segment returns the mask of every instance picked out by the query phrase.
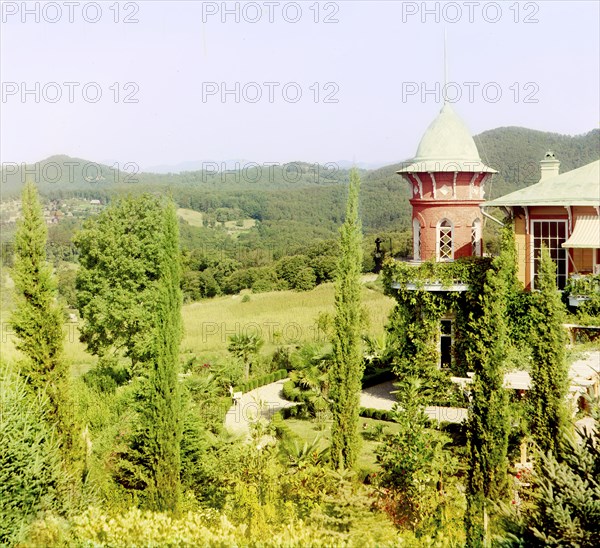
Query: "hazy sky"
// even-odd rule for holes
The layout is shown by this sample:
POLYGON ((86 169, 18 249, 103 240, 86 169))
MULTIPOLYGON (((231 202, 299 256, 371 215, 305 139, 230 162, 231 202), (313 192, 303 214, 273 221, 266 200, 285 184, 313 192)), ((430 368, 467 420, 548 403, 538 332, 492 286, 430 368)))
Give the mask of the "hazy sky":
POLYGON ((454 106, 474 134, 500 126, 517 126, 576 135, 599 126, 600 13, 598 1, 484 2, 402 2, 398 1, 274 2, 24 2, 2 2, 1 51, 1 162, 36 161, 57 153, 98 161, 133 162, 143 167, 193 160, 223 160, 241 158, 257 162, 310 161, 393 162, 413 156, 423 131, 439 111, 444 77, 444 28, 447 34, 449 99, 462 95, 454 106))

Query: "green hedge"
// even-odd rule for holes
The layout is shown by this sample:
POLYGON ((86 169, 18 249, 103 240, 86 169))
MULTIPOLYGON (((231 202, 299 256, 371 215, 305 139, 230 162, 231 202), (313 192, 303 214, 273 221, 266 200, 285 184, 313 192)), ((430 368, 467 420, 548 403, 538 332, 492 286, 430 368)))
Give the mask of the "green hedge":
POLYGON ((382 371, 369 375, 365 375, 362 380, 362 389, 368 388, 396 379, 396 377, 390 369, 386 371, 382 371))
POLYGON ((268 384, 284 379, 288 376, 288 371, 285 369, 279 369, 279 370, 264 376, 254 379, 244 383, 234 388, 235 391, 247 392, 268 384))
POLYGON ((365 408, 361 407, 358 414, 362 417, 391 422, 395 421, 392 411, 381 410, 370 408, 365 408))
POLYGON ((301 390, 300 388, 296 387, 294 381, 289 380, 284 383, 282 390, 282 394, 285 399, 289 401, 303 403, 305 404, 309 402, 310 397, 315 394, 311 391, 307 390, 301 390))

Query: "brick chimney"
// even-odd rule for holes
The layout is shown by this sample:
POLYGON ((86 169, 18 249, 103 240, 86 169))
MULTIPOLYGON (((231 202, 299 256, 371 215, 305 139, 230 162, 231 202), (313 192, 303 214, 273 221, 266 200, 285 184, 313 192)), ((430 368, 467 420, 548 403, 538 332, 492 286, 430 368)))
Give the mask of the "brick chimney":
POLYGON ((559 175, 560 161, 556 159, 555 155, 552 151, 548 151, 545 155, 544 159, 540 162, 541 172, 541 176, 540 181, 559 175))

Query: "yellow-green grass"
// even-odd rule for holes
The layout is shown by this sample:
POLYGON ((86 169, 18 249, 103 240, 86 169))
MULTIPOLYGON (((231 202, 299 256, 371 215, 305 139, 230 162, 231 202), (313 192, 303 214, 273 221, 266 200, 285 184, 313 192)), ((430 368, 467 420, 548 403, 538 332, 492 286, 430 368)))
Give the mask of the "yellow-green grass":
POLYGON ((176 214, 192 226, 201 227, 203 226, 203 216, 201 212, 196 211, 189 209, 182 208, 178 208, 176 214))
POLYGON ((247 219, 243 219, 240 226, 238 226, 238 221, 226 221, 224 224, 228 231, 241 231, 248 230, 256 226, 256 220, 249 218, 247 219))
MULTIPOLYGON (((377 464, 375 452, 380 443, 368 438, 369 434, 373 433, 378 425, 383 426, 383 434, 396 434, 399 430, 399 425, 393 422, 376 420, 369 418, 360 417, 358 429, 362 439, 360 453, 358 457, 357 466, 365 474, 369 474, 380 470, 379 465, 377 464)), ((304 442, 311 443, 318 437, 318 449, 324 449, 329 446, 331 437, 331 421, 326 421, 321 426, 314 420, 286 419, 285 423, 290 429, 294 433, 304 442)))
MULTIPOLYGON (((297 346, 307 342, 323 342, 324 334, 316 329, 316 320, 320 312, 334 313, 334 292, 332 284, 322 284, 311 291, 305 292, 282 291, 248 295, 250 301, 244 302, 244 296, 240 295, 222 297, 190 304, 185 306, 183 311, 185 330, 182 350, 205 356, 225 357, 227 353, 227 343, 230 336, 238 334, 259 334, 265 343, 261 353, 270 353, 278 345, 290 345, 297 346)), ((395 301, 377 291, 363 287, 363 303, 369 315, 370 333, 376 335, 383 333, 386 322, 395 301)))
MULTIPOLYGON (((78 322, 65 322, 63 329, 64 339, 64 355, 70 363, 73 375, 79 375, 85 372, 96 362, 96 358, 85 351, 85 347, 79 340, 78 322)), ((9 321, 10 314, 7 310, 2 310, 1 319, 2 330, 0 344, 2 359, 11 362, 17 361, 23 358, 22 353, 15 348, 16 336, 12 330, 9 321)))
MULTIPOLYGON (((315 321, 320 312, 334 313, 334 293, 332 284, 323 284, 308 292, 283 291, 249 295, 249 301, 243 303, 244 295, 225 296, 184 305, 182 311, 184 330, 181 352, 194 355, 207 360, 226 360, 228 340, 232 335, 244 333, 261 335, 265 343, 260 353, 267 355, 280 345, 297 346, 307 342, 324 341, 324 335, 316 330, 315 321)), ((97 360, 85 351, 85 346, 79 342, 78 322, 66 322, 64 330, 65 336, 64 354, 70 362, 74 374, 82 374, 97 360)), ((370 332, 374 335, 381 334, 394 301, 377 291, 363 287, 363 303, 369 314, 370 332)), ((14 345, 16 336, 10 331, 8 310, 3 310, 1 315, 2 325, 1 349, 3 360, 12 361, 21 357, 14 345)))

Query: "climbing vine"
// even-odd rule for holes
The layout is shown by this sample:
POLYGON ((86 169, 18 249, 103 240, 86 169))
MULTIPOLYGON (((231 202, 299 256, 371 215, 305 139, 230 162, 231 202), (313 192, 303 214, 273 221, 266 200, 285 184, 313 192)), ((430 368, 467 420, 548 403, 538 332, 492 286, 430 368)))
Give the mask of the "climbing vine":
POLYGON ((383 279, 387 294, 395 298, 398 304, 392 313, 388 326, 389 338, 395 358, 394 369, 399 376, 413 375, 424 376, 434 375, 438 365, 438 336, 440 320, 446 315, 452 315, 455 325, 453 365, 451 369, 454 373, 464 376, 468 368, 466 361, 470 348, 475 346, 476 335, 471 318, 481 316, 481 295, 486 273, 491 266, 491 258, 467 257, 448 263, 425 262, 418 266, 389 260, 384 264, 383 279), (466 286, 466 291, 452 291, 452 287, 458 284, 466 286), (436 291, 430 291, 435 286, 436 291))

